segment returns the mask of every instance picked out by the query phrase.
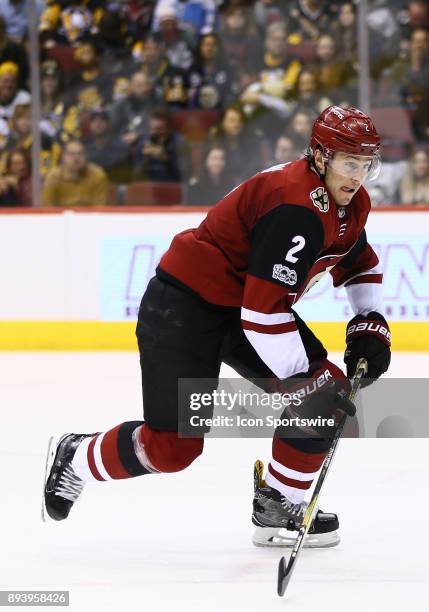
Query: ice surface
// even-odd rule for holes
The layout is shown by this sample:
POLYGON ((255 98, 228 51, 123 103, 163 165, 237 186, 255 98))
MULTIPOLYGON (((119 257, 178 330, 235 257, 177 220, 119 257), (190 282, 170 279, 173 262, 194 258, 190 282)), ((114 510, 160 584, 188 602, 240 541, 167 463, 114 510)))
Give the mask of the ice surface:
MULTIPOLYGON (((252 547, 251 539, 252 466, 256 457, 269 461, 270 440, 207 440, 204 455, 185 472, 91 485, 66 523, 45 525, 40 520, 41 487, 47 439, 52 432, 87 432, 105 430, 125 420, 141 418, 140 380, 137 354, 129 353, 0 353, 0 474, 1 484, 0 521, 0 589, 68 589, 70 593, 72 611, 214 611, 268 612, 274 610, 343 612, 348 611, 427 611, 429 607, 429 533, 427 526, 429 495, 429 440, 342 440, 324 491, 322 507, 340 514, 342 543, 335 549, 303 551, 285 599, 276 596, 276 574, 280 551, 252 547)), ((427 376, 428 354, 395 354, 390 376, 427 376)))

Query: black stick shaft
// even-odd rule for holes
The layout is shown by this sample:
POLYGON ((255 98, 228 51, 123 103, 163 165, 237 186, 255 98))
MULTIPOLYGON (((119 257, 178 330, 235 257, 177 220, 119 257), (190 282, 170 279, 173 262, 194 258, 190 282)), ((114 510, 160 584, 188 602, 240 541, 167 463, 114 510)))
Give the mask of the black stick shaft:
MULTIPOLYGON (((313 521, 320 494, 333 458, 347 418, 347 414, 344 414, 335 432, 331 447, 324 461, 309 504, 307 508, 292 551, 287 566, 285 556, 280 559, 278 570, 277 592, 279 596, 283 596, 286 590, 296 563, 296 560, 302 547, 304 540, 313 521)), ((368 365, 365 359, 360 359, 357 365, 355 374, 352 380, 352 388, 349 394, 349 399, 353 402, 359 387, 361 379, 367 371, 368 365)))

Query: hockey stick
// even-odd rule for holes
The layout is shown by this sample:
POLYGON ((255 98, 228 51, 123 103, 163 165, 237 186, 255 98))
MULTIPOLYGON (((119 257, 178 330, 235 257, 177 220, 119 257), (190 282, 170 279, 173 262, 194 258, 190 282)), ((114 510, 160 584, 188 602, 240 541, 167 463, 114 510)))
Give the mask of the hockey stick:
MULTIPOLYGON (((287 566, 284 555, 280 560, 278 570, 277 592, 279 596, 283 596, 289 583, 299 553, 312 522, 323 485, 344 427, 348 415, 345 412, 335 432, 331 446, 322 466, 312 497, 308 505, 291 554, 287 566)), ((348 398, 353 402, 359 388, 362 377, 366 374, 368 367, 367 361, 361 358, 358 362, 355 373, 351 381, 352 387, 349 393, 348 398)))

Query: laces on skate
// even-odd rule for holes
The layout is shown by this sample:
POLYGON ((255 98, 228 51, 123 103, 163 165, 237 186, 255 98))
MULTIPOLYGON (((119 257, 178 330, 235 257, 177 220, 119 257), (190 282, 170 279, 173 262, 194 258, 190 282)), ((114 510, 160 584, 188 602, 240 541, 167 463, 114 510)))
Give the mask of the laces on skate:
POLYGON ((79 497, 83 489, 85 483, 76 475, 73 469, 69 466, 67 466, 62 473, 55 491, 55 495, 65 498, 74 503, 79 497))

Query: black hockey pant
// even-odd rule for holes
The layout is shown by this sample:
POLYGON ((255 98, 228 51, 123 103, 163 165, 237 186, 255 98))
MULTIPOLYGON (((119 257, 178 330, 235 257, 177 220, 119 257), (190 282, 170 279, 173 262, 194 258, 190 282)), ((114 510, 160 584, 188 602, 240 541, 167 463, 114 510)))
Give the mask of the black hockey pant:
MULTIPOLYGON (((226 363, 246 379, 271 379, 276 377, 261 359, 246 337, 241 326, 239 308, 234 308, 214 306, 191 294, 154 276, 150 281, 141 303, 136 331, 139 345, 143 392, 144 420, 154 430, 169 432, 178 432, 178 378, 191 378, 218 379, 221 363, 226 363)), ((299 316, 293 313, 309 360, 318 360, 328 356, 322 344, 299 316)), ((330 442, 322 439, 288 439, 288 443, 305 452, 316 453, 323 452, 329 448, 330 442)))

